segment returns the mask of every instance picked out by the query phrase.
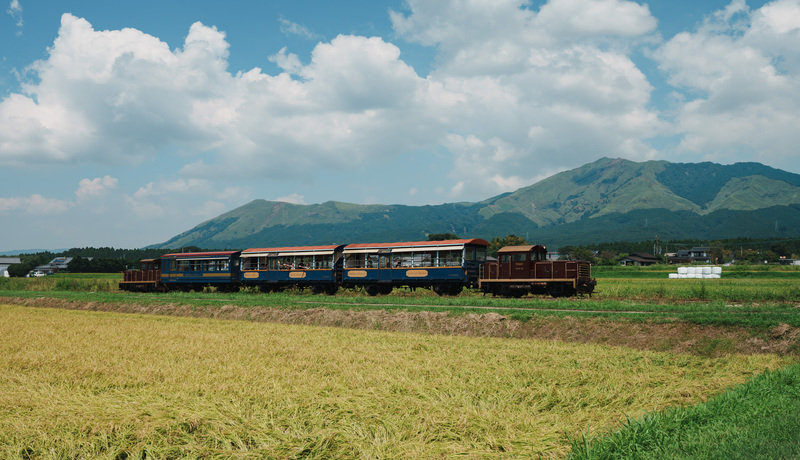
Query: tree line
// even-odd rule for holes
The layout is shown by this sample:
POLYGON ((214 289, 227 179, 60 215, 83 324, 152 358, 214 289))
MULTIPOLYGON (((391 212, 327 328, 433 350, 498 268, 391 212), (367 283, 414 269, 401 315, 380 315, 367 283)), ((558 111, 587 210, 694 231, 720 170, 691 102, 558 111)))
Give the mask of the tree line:
MULTIPOLYGON (((719 263, 731 262, 761 264, 765 262, 775 263, 783 259, 800 258, 800 239, 770 239, 736 238, 715 241, 688 239, 669 241, 650 240, 635 242, 609 242, 587 245, 570 245, 557 248, 560 259, 587 260, 599 265, 616 265, 623 258, 633 253, 647 253, 659 256, 666 262, 665 253, 700 246, 710 247, 711 257, 719 263)), ((176 249, 121 249, 108 247, 92 248, 94 247, 74 248, 58 253, 46 251, 32 254, 19 254, 21 262, 8 267, 9 276, 24 277, 38 266, 44 265, 58 257, 73 257, 68 266, 68 271, 74 273, 115 273, 139 266, 140 260, 158 258, 168 253, 212 251, 218 249, 203 249, 194 245, 176 249)), ((489 242, 488 252, 491 257, 496 257, 499 249, 506 246, 529 245, 525 238, 511 234, 504 237, 493 237, 489 242)), ((458 235, 452 233, 428 234, 428 241, 455 239, 459 239, 458 235)))
POLYGON ((68 266, 67 271, 71 273, 118 273, 130 268, 137 268, 140 260, 158 258, 165 254, 180 252, 198 252, 204 250, 195 246, 189 246, 178 249, 118 249, 107 247, 95 248, 91 247, 81 248, 74 248, 61 252, 52 252, 46 251, 30 254, 19 254, 21 263, 10 265, 8 269, 9 275, 13 277, 23 277, 35 270, 35 268, 47 264, 57 257, 73 257, 68 266))

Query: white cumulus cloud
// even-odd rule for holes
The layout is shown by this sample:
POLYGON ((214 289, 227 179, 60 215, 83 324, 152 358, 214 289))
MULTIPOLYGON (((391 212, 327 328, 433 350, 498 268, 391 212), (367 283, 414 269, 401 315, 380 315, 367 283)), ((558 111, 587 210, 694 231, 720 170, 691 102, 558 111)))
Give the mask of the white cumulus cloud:
MULTIPOLYGON (((651 145, 653 138, 676 136, 677 152, 712 159, 786 159, 793 155, 800 133, 800 0, 776 0, 752 11, 743 0, 735 0, 693 30, 662 41, 648 4, 624 0, 551 0, 537 6, 525 0, 407 0, 403 12, 390 12, 396 39, 343 34, 317 44, 309 56, 300 57, 283 46, 269 58, 280 68, 274 76, 257 67, 234 74, 228 71, 229 45, 224 31, 201 23, 191 25, 183 45, 173 50, 160 39, 134 29, 96 31, 87 20, 65 13, 49 55, 27 69, 36 77, 0 100, 0 168, 24 168, 40 164, 142 165, 170 156, 180 178, 153 182, 126 196, 129 207, 141 215, 171 212, 169 197, 196 195, 207 211, 249 195, 252 179, 284 184, 314 184, 322 174, 348 173, 425 152, 450 162, 438 184, 404 183, 401 190, 433 191, 453 199, 479 199, 527 185, 544 176, 606 156, 643 160, 664 156, 651 145), (673 106, 659 111, 652 102, 653 83, 636 63, 650 55, 674 90, 673 106), (437 53, 428 75, 421 75, 403 59, 402 48, 407 41, 432 48, 437 53), (242 187, 216 191, 221 180, 237 181, 242 187)), ((114 188, 99 178, 81 184, 76 196, 87 197, 114 188)), ((282 18, 284 33, 309 36, 310 30, 282 18)), ((16 0, 8 11, 22 11, 16 0)))
POLYGON ((12 16, 15 22, 17 29, 16 35, 21 36, 23 32, 24 21, 23 20, 23 9, 19 1, 20 0, 11 0, 7 13, 12 16))
POLYGON ((696 158, 728 162, 759 160, 773 165, 797 156, 797 146, 800 142, 800 92, 800 2, 796 0, 776 0, 753 12, 741 1, 732 2, 727 8, 710 17, 696 31, 679 33, 660 48, 656 54, 660 66, 669 76, 671 83, 682 92, 680 105, 676 107, 675 119, 676 131, 682 134, 682 141, 678 147, 679 152, 696 158))
POLYGON ((94 196, 100 196, 110 189, 114 189, 117 185, 119 179, 117 179, 107 175, 102 178, 88 179, 82 179, 79 183, 79 188, 75 192, 79 200, 94 196))

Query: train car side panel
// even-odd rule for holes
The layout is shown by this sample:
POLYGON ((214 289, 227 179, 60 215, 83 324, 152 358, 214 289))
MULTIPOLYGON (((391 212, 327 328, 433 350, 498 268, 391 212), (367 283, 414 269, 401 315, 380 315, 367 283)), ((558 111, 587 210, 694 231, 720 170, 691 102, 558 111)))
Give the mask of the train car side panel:
POLYGON ((546 247, 539 245, 530 246, 513 246, 501 248, 498 252, 498 261, 485 264, 479 283, 480 289, 489 294, 517 297, 530 293, 535 294, 549 294, 555 297, 592 293, 596 282, 591 276, 590 263, 583 261, 546 261, 546 247))
POLYGON ((167 290, 196 291, 201 291, 206 287, 214 287, 223 292, 230 292, 239 290, 239 251, 221 251, 217 252, 177 253, 162 256, 162 270, 161 281, 167 290))

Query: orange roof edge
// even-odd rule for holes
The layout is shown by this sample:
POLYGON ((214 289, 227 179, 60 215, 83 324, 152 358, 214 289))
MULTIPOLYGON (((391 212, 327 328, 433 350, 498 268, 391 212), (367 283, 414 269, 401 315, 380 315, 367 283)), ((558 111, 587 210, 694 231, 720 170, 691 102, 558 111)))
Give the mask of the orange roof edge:
POLYGON ((485 240, 475 238, 477 239, 463 239, 451 240, 429 241, 405 242, 379 243, 364 243, 348 244, 344 249, 369 248, 380 248, 403 247, 415 246, 428 247, 449 246, 453 245, 468 244, 488 246, 490 244, 485 240))
POLYGON ((251 248, 243 250, 242 253, 269 252, 278 252, 301 251, 310 251, 321 250, 319 251, 328 250, 335 250, 343 245, 324 245, 322 246, 310 246, 288 247, 259 248, 251 248))

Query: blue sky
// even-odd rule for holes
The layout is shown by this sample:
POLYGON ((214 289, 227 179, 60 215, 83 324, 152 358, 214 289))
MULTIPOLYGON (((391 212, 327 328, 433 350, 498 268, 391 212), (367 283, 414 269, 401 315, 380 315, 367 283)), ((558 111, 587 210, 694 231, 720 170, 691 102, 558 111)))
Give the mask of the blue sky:
POLYGON ((800 0, 777 0, 772 2, 572 0, 460 0, 371 2, 269 1, 119 2, 6 0, 0 19, 0 250, 102 246, 133 248, 163 241, 210 218, 259 198, 309 204, 329 201, 418 205, 483 200, 607 156, 639 161, 718 162, 756 161, 800 174, 800 0))

